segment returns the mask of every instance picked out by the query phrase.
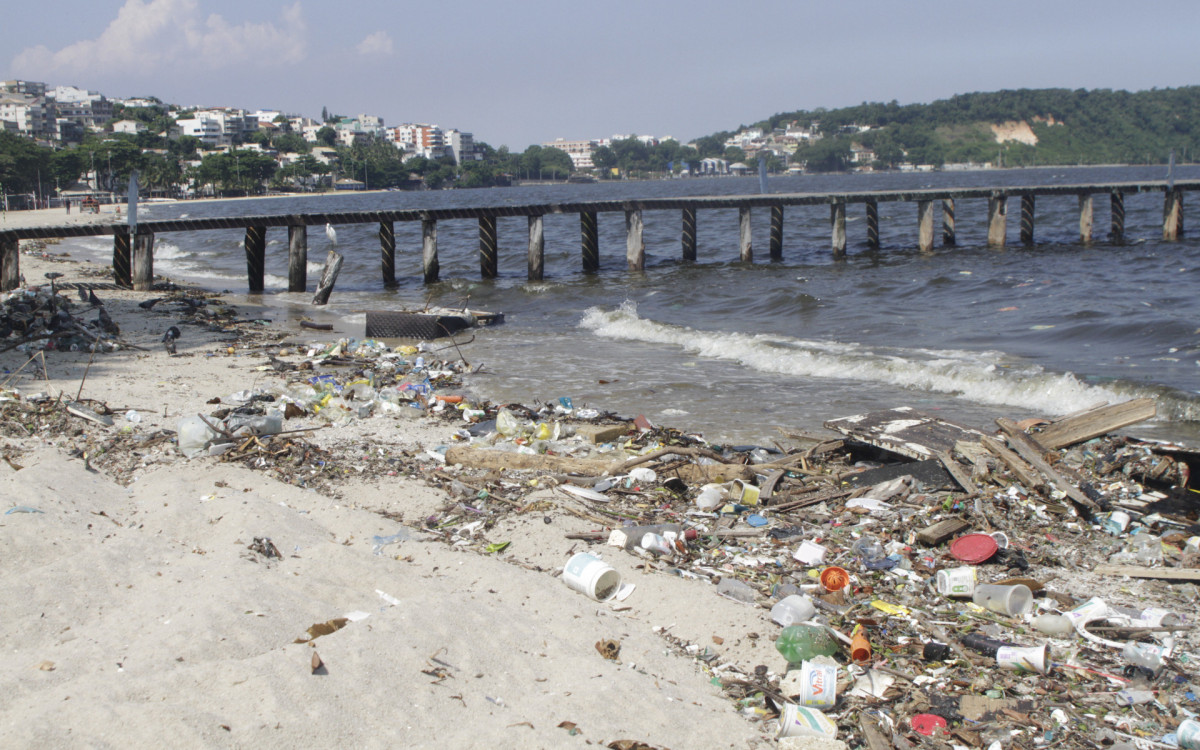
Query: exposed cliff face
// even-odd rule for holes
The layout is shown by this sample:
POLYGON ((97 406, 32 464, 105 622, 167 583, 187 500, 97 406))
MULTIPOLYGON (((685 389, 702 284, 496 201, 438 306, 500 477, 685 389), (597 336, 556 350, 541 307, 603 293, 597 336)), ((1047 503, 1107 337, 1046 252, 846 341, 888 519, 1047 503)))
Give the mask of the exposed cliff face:
MULTIPOLYGON (((1002 123, 994 124, 990 126, 996 142, 1001 143, 1015 141, 1026 145, 1035 146, 1039 141, 1028 121, 1007 121, 1002 123)), ((1044 123, 1051 126, 1062 125, 1061 121, 1055 119, 1052 115, 1044 116, 1036 116, 1031 120, 1035 123, 1044 123)))

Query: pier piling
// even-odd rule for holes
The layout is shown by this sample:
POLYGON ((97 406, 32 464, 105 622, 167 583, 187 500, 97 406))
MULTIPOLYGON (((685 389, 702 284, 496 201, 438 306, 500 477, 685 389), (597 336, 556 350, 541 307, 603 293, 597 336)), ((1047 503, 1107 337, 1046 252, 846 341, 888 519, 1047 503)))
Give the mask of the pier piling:
POLYGON ((131 254, 131 241, 127 226, 116 228, 113 235, 114 241, 113 266, 114 282, 118 287, 127 289, 132 287, 131 254))
POLYGON ((943 245, 948 246, 956 246, 955 206, 955 200, 952 198, 944 198, 942 201, 942 207, 943 245))
POLYGON ((1035 232, 1035 213, 1036 207, 1035 196, 1030 194, 1021 195, 1020 234, 1020 240, 1022 244, 1029 246, 1034 244, 1035 232))
POLYGON ((479 241, 479 258, 481 279, 495 279, 498 275, 498 242, 497 219, 493 216, 482 216, 478 218, 479 241))
POLYGON ((770 230, 769 253, 770 260, 775 261, 781 261, 783 258, 783 227, 784 209, 782 205, 772 205, 770 216, 770 230))
POLYGON ((931 253, 933 249, 933 202, 930 200, 922 200, 917 202, 918 212, 918 248, 921 253, 931 253))
POLYGON ((1109 240, 1114 243, 1119 244, 1124 244, 1124 238, 1125 215, 1124 202, 1124 194, 1119 190, 1113 190, 1110 194, 1110 202, 1111 218, 1109 240))
POLYGON ((879 248, 879 231, 878 202, 873 199, 868 199, 865 203, 866 217, 866 241, 868 248, 875 249, 879 248))
POLYGON ((380 244, 381 270, 382 280, 385 288, 391 288, 397 286, 395 271, 395 253, 396 243, 395 238, 394 223, 390 221, 380 221, 378 235, 380 244))
POLYGON ((1177 188, 1166 190, 1164 202, 1163 223, 1163 239, 1167 241, 1176 241, 1182 232, 1183 219, 1182 210, 1182 191, 1177 188))
POLYGON ((830 206, 831 220, 831 239, 833 258, 845 258, 846 242, 845 211, 845 202, 835 202, 830 206))
POLYGON ((996 248, 1005 247, 1007 227, 1006 221, 1007 205, 1007 196, 1002 194, 994 194, 989 198, 988 207, 988 223, 987 246, 996 248))
POLYGON ((695 206, 685 206, 682 210, 682 229, 681 233, 682 259, 686 261, 695 262, 697 255, 696 212, 695 206))
POLYGON ((626 256, 628 271, 643 271, 645 264, 645 246, 643 236, 643 217, 641 208, 635 208, 625 210, 626 240, 626 256))
POLYGON ((153 287, 153 256, 154 236, 152 232, 139 231, 134 237, 132 249, 131 276, 132 288, 136 291, 150 291, 153 287))
MULTIPOLYGON (((305 292, 307 287, 307 254, 308 250, 307 233, 307 227, 299 216, 291 216, 288 228, 288 292, 305 292)), ((393 267, 393 284, 394 282, 394 265, 393 267)), ((387 280, 385 268, 385 284, 387 280)))
POLYGON ((250 293, 262 293, 265 288, 265 247, 266 227, 260 226, 248 226, 245 231, 244 245, 247 267, 248 286, 250 293))
POLYGON ((589 273, 597 272, 600 266, 597 213, 593 211, 585 211, 580 213, 581 242, 582 254, 582 267, 584 272, 589 273))
POLYGON ((541 281, 544 277, 544 220, 542 215, 530 215, 528 219, 528 280, 535 281, 541 281))
POLYGON ((753 261, 752 238, 751 211, 751 207, 747 206, 743 206, 739 208, 739 257, 742 262, 749 263, 753 261))
POLYGON ((438 279, 440 271, 437 242, 437 220, 425 217, 422 221, 422 251, 423 279, 426 284, 435 283, 438 279))
POLYGON ((1079 194, 1079 235, 1081 244, 1090 244, 1092 240, 1093 220, 1093 199, 1092 194, 1079 194))

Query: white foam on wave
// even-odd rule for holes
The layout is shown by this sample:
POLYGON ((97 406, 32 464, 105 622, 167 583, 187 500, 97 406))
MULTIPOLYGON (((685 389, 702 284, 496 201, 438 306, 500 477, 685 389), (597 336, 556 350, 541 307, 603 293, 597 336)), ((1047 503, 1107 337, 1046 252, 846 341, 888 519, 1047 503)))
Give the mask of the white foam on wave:
POLYGON ((844 379, 897 386, 915 391, 944 393, 979 404, 1015 406, 1050 415, 1069 413, 1105 400, 1120 401, 1129 398, 1106 388, 1084 384, 1073 373, 1051 373, 1036 365, 1014 366, 1002 352, 979 352, 893 347, 869 347, 862 344, 800 339, 777 335, 712 332, 665 324, 639 317, 635 303, 627 302, 615 310, 588 308, 578 326, 604 338, 673 346, 700 358, 734 362, 761 372, 785 376, 844 379))

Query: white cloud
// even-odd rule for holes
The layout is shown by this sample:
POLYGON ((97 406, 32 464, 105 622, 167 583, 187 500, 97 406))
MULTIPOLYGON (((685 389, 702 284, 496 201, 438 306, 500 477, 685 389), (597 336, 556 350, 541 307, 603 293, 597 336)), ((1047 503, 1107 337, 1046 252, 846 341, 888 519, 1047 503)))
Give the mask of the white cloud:
POLYGON ((44 79, 63 74, 157 73, 162 66, 184 65, 191 69, 212 70, 237 65, 295 64, 306 56, 306 26, 299 2, 282 9, 280 22, 232 24, 216 13, 203 18, 195 0, 126 0, 116 17, 98 37, 77 42, 55 51, 41 45, 22 50, 12 61, 12 71, 19 76, 44 79))
POLYGON ((393 42, 387 31, 377 31, 367 36, 358 44, 356 49, 361 55, 368 56, 390 56, 393 51, 393 42))

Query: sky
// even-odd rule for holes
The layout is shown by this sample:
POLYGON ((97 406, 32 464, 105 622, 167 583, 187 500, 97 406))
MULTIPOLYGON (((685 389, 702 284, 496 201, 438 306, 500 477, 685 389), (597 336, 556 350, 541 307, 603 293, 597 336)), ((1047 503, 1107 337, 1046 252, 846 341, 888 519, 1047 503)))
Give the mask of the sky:
POLYGON ((515 151, 556 139, 594 139, 633 134, 690 140, 794 110, 839 107, 870 101, 928 102, 962 93, 1020 88, 1108 88, 1132 91, 1200 84, 1200 3, 1190 0, 1143 3, 1110 1, 847 0, 740 2, 725 0, 610 0, 604 3, 466 0, 451 3, 369 0, 318 3, 311 0, 59 0, 47 4, 8 0, 0 14, 0 76, 92 89, 111 97, 155 96, 185 106, 229 106, 319 117, 324 106, 334 114, 382 116, 387 124, 430 123, 474 133, 476 140, 515 151))

